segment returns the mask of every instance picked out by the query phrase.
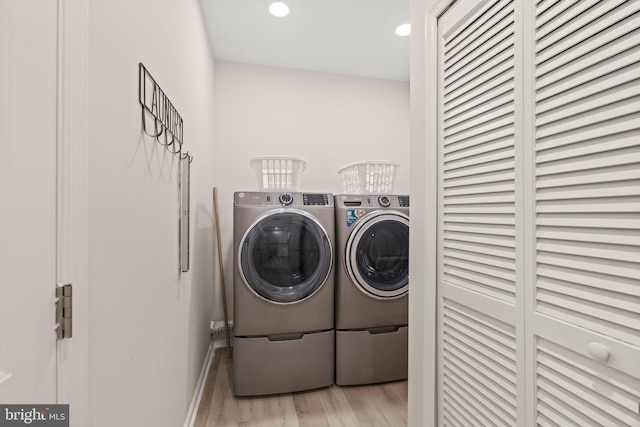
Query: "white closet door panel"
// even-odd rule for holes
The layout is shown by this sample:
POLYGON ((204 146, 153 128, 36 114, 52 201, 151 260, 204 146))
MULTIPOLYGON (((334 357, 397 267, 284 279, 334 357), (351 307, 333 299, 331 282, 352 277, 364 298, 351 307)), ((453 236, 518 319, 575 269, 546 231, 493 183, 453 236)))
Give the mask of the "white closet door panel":
POLYGON ((502 84, 495 85, 496 81, 491 81, 494 85, 491 90, 473 97, 465 96, 469 99, 463 101, 460 99, 454 99, 446 106, 448 107, 444 113, 445 119, 453 121, 465 115, 471 115, 473 116, 477 109, 496 97, 503 96, 513 91, 514 87, 512 80, 503 78, 502 84))
MULTIPOLYGON (((640 232, 630 232, 626 229, 618 230, 611 230, 593 229, 589 230, 565 228, 549 227, 539 226, 537 229, 537 237, 543 239, 550 239, 576 241, 577 242, 581 241, 599 243, 607 243, 615 245, 625 245, 629 246, 640 240, 640 232)), ((640 293, 640 289, 637 291, 640 293)))
MULTIPOLYGON (((459 205, 482 204, 486 205, 496 203, 500 204, 503 203, 513 203, 515 199, 514 195, 510 192, 503 192, 501 193, 473 194, 446 198, 447 205, 459 205)), ((490 233, 490 230, 486 231, 490 233)))
MULTIPOLYGON (((600 87, 604 87, 609 88, 637 78, 637 72, 635 75, 633 70, 637 70, 637 64, 640 50, 636 47, 618 54, 605 61, 594 63, 581 71, 565 76, 562 67, 549 72, 557 72, 562 73, 562 78, 555 79, 556 82, 542 87, 538 81, 535 101, 540 102, 550 97, 564 94, 566 100, 575 101, 579 93, 567 92, 581 87, 579 86, 587 83, 591 85, 592 81, 600 79, 596 84, 600 83, 600 87), (627 74, 630 70, 631 74, 627 74)), ((549 76, 549 78, 556 76, 549 76)))
POLYGON ((494 182, 513 181, 515 177, 513 169, 498 170, 494 173, 476 174, 466 177, 453 178, 449 177, 442 187, 447 188, 452 188, 464 186, 475 185, 490 182, 494 182))
POLYGON ((605 306, 626 311, 628 316, 632 315, 640 310, 640 301, 637 297, 633 298, 622 298, 614 292, 606 288, 596 288, 585 285, 561 281, 553 278, 541 276, 538 282, 538 286, 542 292, 546 292, 552 298, 554 294, 563 294, 585 301, 596 303, 605 306))
POLYGON ((640 228, 635 214, 609 214, 606 219, 599 213, 587 214, 557 215, 539 214, 535 224, 540 226, 571 227, 581 228, 585 231, 592 231, 589 229, 628 229, 631 233, 640 228))
POLYGON ((506 227, 481 225, 465 223, 466 224, 452 223, 445 223, 442 227, 444 232, 454 231, 452 232, 466 233, 474 235, 493 237, 505 237, 513 239, 515 232, 513 227, 506 227))
POLYGON ((495 128, 496 126, 491 124, 496 123, 495 117, 512 117, 513 105, 513 100, 497 100, 496 102, 492 101, 479 108, 479 110, 484 110, 486 113, 479 116, 461 123, 448 123, 444 133, 446 137, 451 137, 455 135, 460 139, 467 139, 473 135, 486 132, 495 128), (485 125, 490 125, 486 128, 484 128, 485 125))
MULTIPOLYGON (((539 162, 536 172, 538 176, 555 174, 559 174, 576 171, 599 170, 606 167, 617 167, 623 165, 630 165, 637 164, 640 160, 640 153, 637 148, 637 145, 618 150, 609 150, 609 145, 602 146, 602 151, 607 151, 595 155, 574 157, 558 161, 546 162, 539 162)), ((637 119, 640 124, 640 114, 636 117, 629 116, 624 119, 629 126, 639 126, 633 121, 637 119)), ((611 124, 611 129, 605 129, 603 125, 599 130, 604 133, 608 131, 615 132, 617 127, 611 124)), ((592 136, 598 136, 601 132, 592 132, 592 136)))
POLYGON ((494 66, 507 58, 497 61, 493 60, 507 50, 512 52, 513 43, 509 43, 513 36, 513 17, 509 15, 513 13, 513 6, 508 8, 509 14, 499 21, 494 23, 487 22, 485 26, 476 31, 467 39, 471 43, 456 45, 461 49, 456 54, 445 59, 445 69, 447 73, 444 83, 446 88, 462 76, 468 76, 470 71, 474 75, 478 76, 476 69, 482 67, 484 64, 493 62, 494 66), (491 45, 487 45, 481 42, 487 37, 495 38, 497 42, 491 45))
MULTIPOLYGON (((544 164, 551 161, 575 157, 579 157, 592 154, 608 152, 635 146, 640 138, 640 131, 633 131, 622 133, 616 133, 603 138, 587 141, 581 144, 576 144, 570 143, 562 145, 554 144, 549 144, 548 141, 538 141, 538 153, 536 157, 538 164, 544 164)), ((630 123, 629 126, 634 126, 630 123)), ((558 143, 558 140, 553 141, 558 143)))
MULTIPOLYGON (((468 260, 455 258, 450 256, 445 261, 449 267, 459 268, 478 273, 479 280, 482 276, 493 278, 502 279, 513 282, 515 279, 515 275, 513 270, 500 268, 495 266, 488 266, 485 264, 472 262, 468 260)), ((449 269, 445 268, 445 278, 449 269)), ((514 288, 513 284, 510 285, 514 288)))
POLYGON ((590 82, 586 85, 556 88, 552 87, 553 91, 549 90, 545 97, 539 96, 541 93, 535 94, 537 115, 544 117, 542 113, 548 112, 560 107, 565 108, 569 108, 571 104, 581 106, 592 101, 592 97, 604 94, 604 92, 611 89, 625 84, 629 84, 633 86, 637 85, 639 65, 636 63, 629 66, 620 68, 600 78, 590 82))
POLYGON ((472 157, 477 154, 484 153, 498 149, 502 149, 513 145, 513 130, 510 121, 501 128, 490 133, 457 142, 451 142, 443 148, 443 152, 448 155, 448 159, 452 161, 467 157, 472 157))
MULTIPOLYGON (((563 200, 559 202, 554 201, 538 203, 538 212, 542 213, 547 212, 582 212, 586 211, 593 212, 607 212, 606 204, 614 203, 618 204, 617 212, 640 212, 640 197, 621 198, 608 198, 604 200, 605 204, 597 201, 589 202, 585 202, 581 200, 576 200, 574 203, 563 200)), ((640 238, 637 232, 635 238, 640 238)))
POLYGON ((478 150, 470 150, 466 151, 475 153, 466 157, 460 153, 453 154, 454 159, 448 160, 444 166, 444 172, 450 174, 447 178, 453 177, 453 173, 458 173, 458 176, 465 176, 478 175, 486 172, 485 166, 494 167, 499 171, 505 169, 512 169, 511 165, 513 160, 514 153, 513 146, 513 140, 510 140, 512 146, 508 146, 509 142, 501 141, 491 145, 494 147, 501 147, 495 150, 487 151, 481 148, 478 150))
POLYGON ((611 168, 616 170, 602 173, 573 173, 561 179, 553 178, 540 183, 538 193, 536 198, 541 209, 539 212, 563 212, 564 208, 571 209, 572 205, 584 203, 585 205, 599 203, 601 204, 593 211, 583 210, 583 212, 596 212, 611 209, 606 207, 612 205, 600 202, 611 202, 616 203, 616 212, 624 212, 628 211, 627 205, 636 203, 639 185, 633 181, 636 175, 636 170, 629 170, 635 165, 625 165, 625 167, 611 168), (611 188, 611 183, 618 182, 618 187, 611 188), (577 182, 581 176, 585 176, 582 183, 577 182), (551 205, 555 204, 557 211, 552 211, 551 205), (567 183, 562 187, 561 183, 567 183), (589 184, 588 188, 584 184, 589 184))
POLYGON ((636 82, 632 81, 630 82, 616 86, 611 89, 598 93, 594 96, 589 98, 583 98, 578 102, 573 102, 568 105, 564 104, 563 108, 559 110, 552 110, 545 113, 539 108, 538 121, 539 125, 542 126, 565 118, 580 114, 585 111, 588 111, 600 108, 610 104, 636 97, 640 94, 640 90, 636 82))
POLYGON ((566 322, 560 322, 546 315, 536 314, 531 326, 532 331, 538 342, 543 339, 557 347, 566 349, 584 364, 588 360, 592 369, 596 371, 600 370, 602 379, 609 377, 610 382, 627 384, 627 388, 631 391, 635 389, 640 394, 640 365, 638 361, 638 348, 623 341, 590 331, 580 327, 572 325, 566 322), (599 361, 589 352, 589 347, 593 342, 608 348, 609 356, 606 361, 599 361))
POLYGON ((596 257, 599 259, 608 260, 612 262, 617 261, 636 262, 640 254, 640 248, 631 246, 630 248, 621 245, 580 241, 572 241, 558 240, 551 238, 544 239, 539 238, 537 246, 539 252, 568 253, 575 256, 596 257))
POLYGON ((543 25, 538 25, 536 29, 536 50, 538 62, 548 59, 543 50, 548 49, 552 51, 556 50, 553 54, 567 50, 586 39, 621 21, 638 10, 633 3, 629 4, 626 0, 589 0, 576 3, 564 12, 560 14, 555 14, 554 18, 543 25))
POLYGON ((537 382, 536 386, 537 410, 552 419, 571 419, 579 425, 636 426, 640 423, 638 402, 640 402, 640 381, 632 375, 596 361, 587 355, 572 350, 571 348, 576 340, 565 340, 562 346, 543 338, 537 338, 536 359, 537 382))
POLYGON ((454 285, 459 288, 475 292, 495 299, 513 304, 513 288, 512 283, 508 280, 503 280, 498 278, 480 274, 474 271, 464 269, 450 266, 446 270, 448 283, 454 285))
MULTIPOLYGON (((640 279, 640 272, 637 267, 636 262, 631 263, 621 262, 610 262, 605 259, 601 259, 593 257, 576 256, 569 254, 549 253, 539 250, 536 259, 538 265, 544 264, 546 265, 561 266, 574 269, 580 272, 595 272, 604 271, 610 275, 611 285, 615 290, 615 283, 618 278, 627 279, 640 279)), ((639 323, 636 327, 640 327, 639 323)))
POLYGON ((541 424, 575 425, 640 426, 640 259, 640 1, 584 1, 550 7, 536 17, 535 102, 534 202, 535 206, 535 267, 534 310, 530 322, 535 343, 535 387, 536 421, 541 424))
MULTIPOLYGON (((537 41, 546 37, 551 37, 563 27, 583 14, 599 2, 599 0, 581 0, 581 1, 564 4, 565 2, 558 3, 544 14, 541 13, 540 8, 536 10, 537 19, 535 28, 537 41)), ((624 0, 613 0, 619 2, 624 0)))
POLYGON ((589 67, 614 57, 633 48, 637 43, 639 32, 634 29, 633 17, 631 16, 622 21, 617 25, 611 27, 599 34, 585 40, 571 49, 555 56, 551 56, 545 61, 540 63, 536 70, 537 85, 539 89, 545 87, 566 77, 584 70, 589 67), (554 70, 559 70, 555 73, 548 74, 554 70))
MULTIPOLYGON (((487 185, 494 185, 499 186, 500 191, 505 191, 504 187, 500 187, 505 184, 514 180, 513 171, 507 170, 494 174, 480 175, 474 175, 467 177, 463 177, 456 179, 451 179, 448 181, 444 191, 448 192, 448 195, 455 195, 457 191, 468 189, 471 190, 476 186, 487 185)), ((481 212, 487 207, 479 206, 469 206, 469 212, 481 212)), ((511 210, 502 212, 509 212, 513 213, 513 206, 511 206, 511 210)))
POLYGON ((502 236, 494 234, 487 235, 483 234, 464 233, 455 231, 450 229, 447 232, 448 241, 453 242, 458 241, 465 242, 469 242, 470 244, 477 243, 483 244, 485 247, 492 246, 499 246, 507 248, 516 248, 513 239, 508 236, 502 236))
MULTIPOLYGON (((584 327, 592 331, 636 345, 640 345, 637 333, 632 327, 626 326, 640 321, 637 314, 638 304, 631 310, 623 310, 614 306, 586 300, 575 297, 567 292, 561 293, 546 290, 542 287, 538 293, 538 303, 537 312, 570 323, 579 323, 584 327)), ((564 287, 565 292, 569 287, 564 287)))
POLYGON ((484 271, 490 271, 489 269, 496 268, 496 273, 501 275, 498 277, 508 278, 512 277, 512 269, 514 257, 502 257, 490 255, 485 251, 483 252, 473 252, 472 249, 474 249, 472 245, 457 244, 466 250, 451 249, 449 244, 446 242, 444 254, 445 258, 450 258, 458 261, 475 264, 480 268, 487 269, 484 271))
POLYGON ((546 24, 555 17, 573 6, 581 0, 547 0, 545 1, 538 1, 536 7, 535 13, 537 17, 536 26, 538 28, 546 24))
POLYGON ((494 132, 500 132, 504 126, 513 126, 514 118, 512 112, 507 112, 503 109, 498 111, 496 115, 489 118, 489 120, 471 129, 452 135, 448 136, 447 141, 447 145, 448 145, 462 141, 469 141, 469 140, 479 136, 487 136, 494 132))
POLYGON ((453 205, 449 206, 445 209, 445 213, 454 214, 458 213, 473 214, 493 214, 497 215, 506 214, 514 214, 514 206, 507 203, 503 205, 496 204, 491 206, 461 205, 453 205))
MULTIPOLYGON (((586 363, 582 363, 585 372, 580 376, 576 376, 572 378, 575 384, 586 388, 594 386, 622 406, 632 412, 637 410, 637 401, 630 387, 624 387, 624 382, 620 383, 614 380, 613 378, 609 381, 605 381, 595 375, 598 370, 588 369, 590 361, 586 363)), ((565 366, 569 363, 574 363, 574 360, 562 356, 563 349, 548 342, 545 351, 541 350, 542 345, 539 344, 538 360, 542 366, 541 370, 545 372, 544 376, 551 378, 557 378, 559 383, 563 382, 569 384, 565 379, 561 379, 561 372, 566 371, 565 366)), ((568 385, 567 388, 579 389, 574 385, 568 385)))
POLYGON ((468 54, 482 43, 478 40, 483 35, 496 34, 496 26, 502 22, 501 28, 510 25, 509 19, 505 19, 509 14, 513 13, 513 8, 510 0, 501 0, 501 1, 490 4, 488 8, 483 8, 476 13, 475 17, 470 19, 471 24, 467 26, 463 26, 448 36, 449 42, 445 49, 444 56, 445 65, 455 61, 457 57, 463 56, 468 54), (465 55, 460 55, 462 51, 465 55))
MULTIPOLYGON (((548 137, 540 140, 539 152, 541 152, 547 147, 555 147, 577 143, 592 144, 595 142, 596 138, 600 138, 602 143, 607 145, 601 146, 601 151, 609 151, 610 147, 608 140, 618 134, 623 137, 627 134, 637 134, 637 128, 635 122, 640 119, 640 115, 635 114, 627 116, 618 117, 607 122, 590 125, 583 127, 582 129, 548 137)), ((572 148, 582 149, 583 147, 576 145, 572 148)), ((542 163, 544 167, 543 160, 538 163, 542 163)), ((621 146, 624 143, 620 142, 621 146)))
POLYGON ((445 197, 467 194, 497 193, 507 192, 512 189, 512 184, 508 181, 499 181, 497 182, 492 182, 487 184, 461 187, 461 186, 452 187, 445 189, 444 194, 445 197))
POLYGON ((446 113, 453 113, 456 108, 461 109, 466 109, 474 104, 481 105, 486 99, 490 99, 499 94, 503 93, 508 89, 514 90, 513 73, 511 67, 501 64, 498 69, 491 71, 496 71, 477 79, 461 88, 458 88, 455 93, 450 93, 444 94, 445 99, 443 104, 442 111, 446 113))
POLYGON ((473 33, 477 33, 477 29, 486 23, 491 16, 499 14, 504 7, 511 4, 513 0, 504 0, 487 2, 483 0, 471 0, 464 3, 463 7, 452 8, 445 14, 439 18, 439 26, 442 30, 442 37, 446 38, 447 42, 441 49, 443 65, 447 55, 451 56, 450 52, 455 52, 455 49, 465 44, 464 40, 468 40, 473 33))
POLYGON ((516 410, 515 332, 513 327, 487 315, 473 310, 446 298, 444 304, 443 350, 445 362, 444 367, 444 392, 445 422, 456 426, 462 416, 468 422, 475 422, 479 425, 490 425, 511 426, 516 425, 516 410), (447 410, 457 414, 456 419, 448 419, 447 410))
POLYGON ((448 217, 448 222, 453 223, 460 223, 487 224, 514 225, 514 220, 512 215, 508 214, 495 214, 487 215, 467 214, 465 213, 456 215, 452 213, 448 217))
POLYGON ((513 110, 513 98, 507 93, 495 97, 472 111, 466 113, 447 120, 447 127, 445 130, 445 135, 449 136, 478 126, 483 123, 490 121, 490 116, 501 116, 513 110))
POLYGON ((515 62, 515 2, 511 0, 470 1, 460 0, 440 20, 440 115, 442 119, 439 145, 440 163, 440 215, 439 253, 442 264, 439 275, 441 353, 440 386, 441 396, 440 409, 442 425, 480 425, 513 426, 518 424, 518 409, 516 339, 516 297, 517 279, 516 262, 518 247, 516 243, 516 130, 515 97, 517 76, 515 62))
MULTIPOLYGON (((596 292, 601 289, 608 291, 612 291, 610 287, 610 282, 608 274, 599 272, 578 271, 559 265, 548 265, 538 268, 537 273, 539 274, 542 288, 545 284, 545 280, 554 279, 563 282, 563 286, 570 286, 587 287, 587 292, 596 292)), ((636 282, 632 279, 619 278, 614 292, 636 297, 640 296, 640 289, 636 286, 636 282)), ((619 299, 623 300, 625 296, 620 296, 619 299)))
POLYGON ((448 93, 445 101, 458 97, 464 93, 468 93, 473 91, 477 94, 483 93, 487 84, 508 72, 510 68, 509 61, 513 56, 513 37, 512 28, 511 31, 500 43, 485 51, 482 57, 474 57, 473 61, 466 64, 456 64, 463 68, 456 67, 455 73, 448 76, 445 86, 448 93))
MULTIPOLYGON (((633 67, 638 60, 638 48, 634 42, 638 37, 624 40, 625 44, 621 48, 618 42, 612 46, 608 45, 600 46, 607 58, 598 62, 598 57, 594 58, 590 56, 579 56, 569 61, 569 58, 558 59, 559 63, 549 63, 558 66, 548 70, 536 82, 536 101, 540 101, 551 96, 555 96, 584 84, 600 78, 610 78, 608 74, 618 70, 622 70, 626 67, 633 67), (563 67, 564 62, 569 63, 569 67, 563 67), (572 73, 566 72, 576 70, 572 73)), ((612 79, 614 83, 620 84, 624 82, 624 77, 612 79)), ((558 52, 558 55, 564 55, 564 52, 558 52)))
POLYGON ((547 137, 583 129, 588 126, 593 126, 598 125, 609 120, 613 117, 622 117, 640 112, 640 98, 628 98, 605 106, 573 115, 547 124, 538 123, 538 128, 536 134, 536 139, 542 139, 547 137))

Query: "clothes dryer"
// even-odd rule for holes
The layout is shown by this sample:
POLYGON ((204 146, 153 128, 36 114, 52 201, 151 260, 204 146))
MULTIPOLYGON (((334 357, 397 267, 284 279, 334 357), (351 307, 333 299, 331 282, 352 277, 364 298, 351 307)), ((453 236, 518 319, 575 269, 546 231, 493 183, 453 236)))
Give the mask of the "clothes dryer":
POLYGON ((233 372, 234 395, 249 396, 285 393, 329 386, 333 384, 335 339, 334 330, 334 203, 332 194, 249 192, 236 192, 234 196, 234 333, 233 372))
POLYGON ((336 385, 366 384, 398 380, 407 378, 408 360, 409 220, 409 196, 364 194, 360 195, 335 195, 336 215, 336 294, 335 299, 336 321, 336 385))

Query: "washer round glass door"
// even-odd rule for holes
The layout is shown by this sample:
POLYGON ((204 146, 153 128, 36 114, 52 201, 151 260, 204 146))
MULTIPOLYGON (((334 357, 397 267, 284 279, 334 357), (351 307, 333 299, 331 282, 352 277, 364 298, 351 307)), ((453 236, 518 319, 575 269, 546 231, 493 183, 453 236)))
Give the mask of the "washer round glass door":
POLYGON ((295 209, 279 209, 270 212, 260 218, 248 229, 243 238, 239 250, 239 268, 242 279, 253 293, 271 302, 282 303, 292 303, 301 301, 311 296, 321 288, 331 271, 333 259, 331 242, 327 233, 315 218, 306 212, 295 209))
POLYGON ((351 233, 347 242, 345 257, 347 270, 351 278, 365 293, 378 298, 396 298, 408 293, 409 271, 408 265, 409 255, 409 221, 408 217, 398 212, 374 212, 360 219, 351 233))

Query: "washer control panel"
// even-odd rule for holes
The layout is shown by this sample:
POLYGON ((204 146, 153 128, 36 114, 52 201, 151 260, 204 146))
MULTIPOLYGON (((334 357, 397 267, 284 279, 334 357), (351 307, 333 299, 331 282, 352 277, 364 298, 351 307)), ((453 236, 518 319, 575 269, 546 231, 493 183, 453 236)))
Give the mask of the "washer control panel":
POLYGON ((234 197, 236 206, 265 206, 282 207, 311 206, 323 206, 332 207, 334 202, 333 194, 327 193, 313 193, 285 192, 281 193, 267 192, 235 192, 234 197))

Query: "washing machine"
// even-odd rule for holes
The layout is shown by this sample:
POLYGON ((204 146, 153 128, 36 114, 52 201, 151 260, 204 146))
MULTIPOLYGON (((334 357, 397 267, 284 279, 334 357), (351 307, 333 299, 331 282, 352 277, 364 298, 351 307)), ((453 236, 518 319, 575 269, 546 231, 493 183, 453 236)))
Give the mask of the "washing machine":
POLYGON ((335 369, 334 296, 334 278, 335 218, 333 194, 308 193, 236 192, 234 196, 234 320, 233 383, 235 396, 251 396, 287 393, 324 387, 333 385, 335 369))
POLYGON ((336 385, 360 385, 407 379, 408 361, 409 222, 409 196, 397 195, 349 195, 335 195, 336 227, 336 288, 335 293, 336 327, 336 385))

